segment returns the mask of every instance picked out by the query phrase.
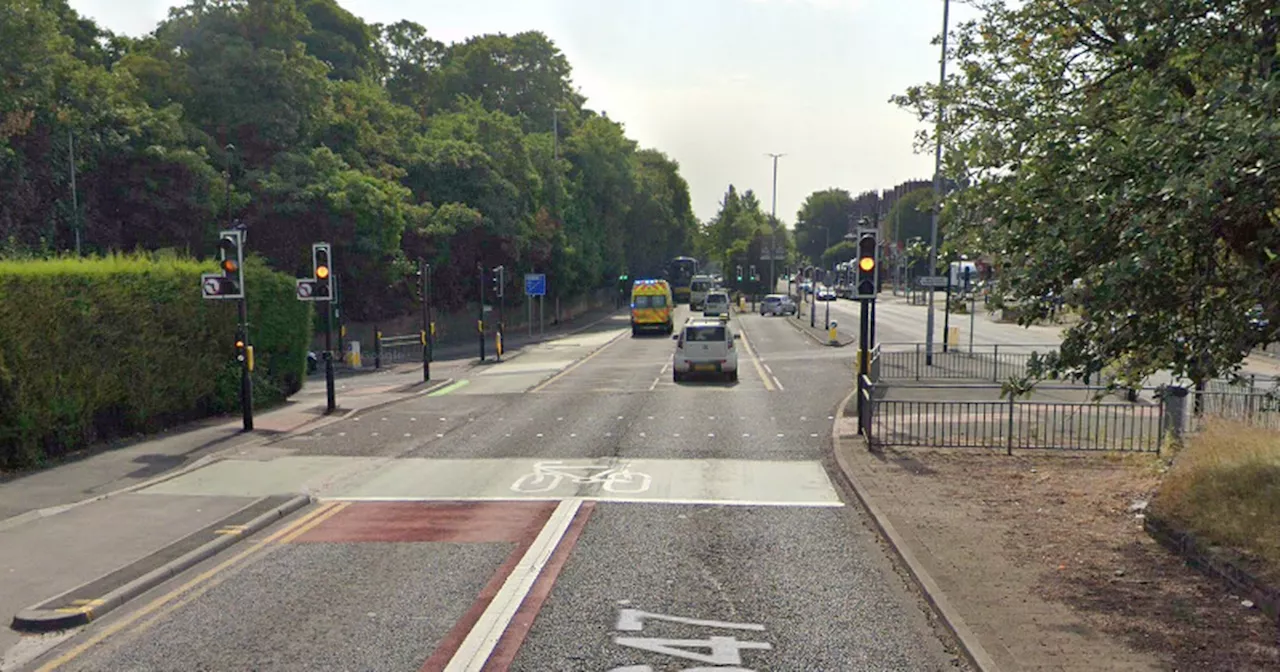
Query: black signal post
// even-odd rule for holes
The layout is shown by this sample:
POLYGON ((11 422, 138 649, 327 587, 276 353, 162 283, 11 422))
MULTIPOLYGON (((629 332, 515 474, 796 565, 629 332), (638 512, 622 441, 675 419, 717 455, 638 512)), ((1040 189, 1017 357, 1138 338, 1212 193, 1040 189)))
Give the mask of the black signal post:
POLYGON ((877 277, 878 271, 878 230, 867 226, 864 219, 858 233, 856 269, 855 276, 855 297, 860 301, 860 313, 858 379, 858 434, 864 434, 870 429, 863 426, 866 416, 862 411, 865 389, 864 382, 869 374, 869 357, 874 331, 874 308, 878 287, 877 277))
POLYGON ((332 251, 330 244, 322 242, 313 244, 313 276, 315 283, 314 295, 316 301, 324 303, 326 312, 325 345, 325 366, 327 413, 332 413, 336 408, 336 397, 332 345, 332 339, 334 324, 332 251))
POLYGON ((421 295, 422 318, 421 341, 423 352, 423 382, 430 382, 430 365, 433 354, 432 349, 433 336, 430 319, 431 301, 431 266, 419 258, 418 264, 419 288, 421 295))
POLYGON ((485 289, 484 285, 485 279, 485 274, 483 265, 481 261, 477 259, 476 268, 477 266, 479 295, 478 319, 477 326, 478 332, 479 358, 482 364, 485 360, 484 325, 485 289))

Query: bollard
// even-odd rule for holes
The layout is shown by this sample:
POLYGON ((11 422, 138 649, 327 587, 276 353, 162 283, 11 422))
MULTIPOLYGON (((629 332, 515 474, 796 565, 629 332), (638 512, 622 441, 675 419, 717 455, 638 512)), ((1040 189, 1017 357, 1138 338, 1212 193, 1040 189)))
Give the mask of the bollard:
POLYGON ((375 369, 381 369, 381 359, 383 336, 382 332, 375 327, 375 369))
POLYGON ((837 329, 838 323, 835 321, 830 321, 828 329, 828 336, 829 340, 828 345, 835 346, 839 344, 837 329))

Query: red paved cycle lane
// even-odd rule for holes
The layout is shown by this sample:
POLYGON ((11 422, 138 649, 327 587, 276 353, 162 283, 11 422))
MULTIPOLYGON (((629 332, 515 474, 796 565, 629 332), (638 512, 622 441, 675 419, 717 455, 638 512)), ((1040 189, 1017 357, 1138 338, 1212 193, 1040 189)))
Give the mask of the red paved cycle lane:
MULTIPOLYGON (((439 672, 445 669, 495 598, 517 569, 560 502, 554 501, 509 501, 501 502, 355 502, 290 542, 296 544, 321 543, 511 543, 514 547, 495 571, 469 608, 439 643, 421 668, 422 672, 439 672)), ((509 668, 594 509, 594 502, 585 502, 578 510, 493 649, 483 669, 487 672, 503 672, 509 668)), ((440 567, 440 575, 446 578, 449 568, 440 567)))

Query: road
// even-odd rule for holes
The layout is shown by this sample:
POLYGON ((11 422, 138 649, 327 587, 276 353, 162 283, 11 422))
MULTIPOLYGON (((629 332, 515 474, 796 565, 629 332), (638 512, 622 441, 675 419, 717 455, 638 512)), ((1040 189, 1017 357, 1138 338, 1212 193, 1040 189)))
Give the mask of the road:
POLYGON ((849 350, 818 346, 780 319, 743 315, 739 383, 672 383, 670 366, 673 344, 667 337, 631 337, 624 317, 537 347, 503 363, 477 367, 449 387, 268 446, 256 447, 132 494, 164 504, 185 498, 244 498, 305 491, 318 501, 62 639, 24 670, 585 670, 613 672, 878 669, 949 670, 953 666, 920 601, 899 577, 863 513, 833 480, 828 462, 834 411, 850 387, 849 350))

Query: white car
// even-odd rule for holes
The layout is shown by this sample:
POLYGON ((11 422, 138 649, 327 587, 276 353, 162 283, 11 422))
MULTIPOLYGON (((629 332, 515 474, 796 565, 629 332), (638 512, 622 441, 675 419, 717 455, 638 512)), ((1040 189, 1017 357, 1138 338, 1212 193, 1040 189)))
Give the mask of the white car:
POLYGON ((729 316, 730 311, 728 294, 721 291, 714 291, 707 294, 703 306, 703 315, 708 317, 729 316))
POLYGON ((681 382, 691 375, 702 373, 719 375, 736 382, 738 378, 738 356, 735 341, 741 337, 727 321, 694 318, 689 320, 674 338, 677 342, 673 363, 673 382, 681 382))

